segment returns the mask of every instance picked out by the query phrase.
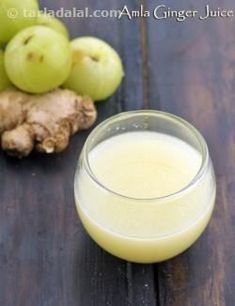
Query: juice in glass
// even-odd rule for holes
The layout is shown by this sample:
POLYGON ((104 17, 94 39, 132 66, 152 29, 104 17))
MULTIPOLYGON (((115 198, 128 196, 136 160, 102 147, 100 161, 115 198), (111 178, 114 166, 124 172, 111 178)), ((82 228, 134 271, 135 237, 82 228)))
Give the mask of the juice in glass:
POLYGON ((172 115, 154 111, 139 111, 124 113, 108 120, 96 128, 88 138, 80 158, 75 180, 75 196, 77 209, 84 226, 89 234, 99 245, 112 254, 129 261, 144 263, 159 262, 170 258, 180 253, 189 247, 201 234, 207 225, 212 213, 215 197, 215 187, 214 174, 206 143, 198 131, 185 121, 172 115))

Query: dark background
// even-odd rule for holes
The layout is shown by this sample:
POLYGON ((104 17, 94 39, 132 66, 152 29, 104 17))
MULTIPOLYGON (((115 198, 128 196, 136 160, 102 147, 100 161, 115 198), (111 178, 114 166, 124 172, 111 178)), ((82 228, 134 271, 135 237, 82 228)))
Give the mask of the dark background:
MULTIPOLYGON (((102 250, 87 236, 78 218, 75 208, 73 196, 73 177, 79 153, 89 132, 82 132, 74 137, 68 150, 57 156, 46 156, 34 155, 21 161, 13 160, 0 153, 0 306, 149 306, 235 306, 235 207, 235 18, 218 18, 205 21, 193 20, 180 23, 172 20, 157 21, 152 18, 129 20, 125 18, 120 20, 96 18, 82 19, 74 18, 65 20, 73 37, 84 35, 94 35, 106 40, 120 53, 125 67, 126 75, 120 90, 109 100, 98 105, 99 115, 98 122, 121 111, 145 108, 158 109, 180 115, 194 124, 207 139, 216 171, 218 192, 215 210, 208 229, 194 246, 180 256, 164 263, 152 265, 139 265, 126 262, 113 257, 102 250)), ((53 9, 76 7, 82 9, 87 6, 91 9, 108 9, 119 8, 126 4, 130 8, 137 9, 141 3, 136 0, 105 0, 99 1, 69 0, 57 1, 41 0, 41 6, 53 9)), ((173 8, 195 8, 203 11, 206 4, 210 4, 215 8, 219 7, 235 9, 235 4, 232 0, 196 1, 189 0, 163 1, 142 1, 149 9, 163 3, 173 8)))

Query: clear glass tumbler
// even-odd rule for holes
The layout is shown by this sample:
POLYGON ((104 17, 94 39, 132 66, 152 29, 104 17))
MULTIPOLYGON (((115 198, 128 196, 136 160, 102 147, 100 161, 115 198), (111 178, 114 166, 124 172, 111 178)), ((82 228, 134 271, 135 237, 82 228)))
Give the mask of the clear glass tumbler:
MULTIPOLYGON (((210 219, 214 207, 216 188, 213 167, 206 142, 197 129, 186 121, 172 114, 151 110, 142 110, 122 113, 112 117, 103 122, 92 131, 85 144, 81 153, 76 171, 74 187, 76 206, 81 220, 88 233, 98 245, 110 253, 118 257, 129 261, 143 263, 150 263, 163 261, 173 257, 184 251, 196 241, 205 229, 210 219), (105 186, 97 177, 90 164, 89 155, 97 145, 114 136, 135 131, 148 131, 166 134, 183 141, 195 149, 201 155, 201 164, 195 176, 181 189, 173 193, 159 197, 141 198, 127 196, 105 186)), ((115 176, 116 172, 111 174, 115 176)))

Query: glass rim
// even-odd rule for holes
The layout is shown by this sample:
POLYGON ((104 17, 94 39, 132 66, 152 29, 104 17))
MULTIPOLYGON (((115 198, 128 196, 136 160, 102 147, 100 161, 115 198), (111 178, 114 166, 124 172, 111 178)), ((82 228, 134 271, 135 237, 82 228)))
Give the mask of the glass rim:
POLYGON ((148 109, 150 110, 144 110, 126 111, 110 117, 98 124, 89 135, 85 143, 83 148, 84 158, 84 167, 90 178, 94 182, 101 188, 107 192, 112 194, 120 198, 142 202, 160 201, 165 200, 169 200, 173 198, 182 196, 193 188, 201 179, 204 175, 208 167, 209 157, 209 152, 208 147, 206 141, 198 129, 186 120, 176 115, 167 112, 148 109), (157 197, 144 197, 142 198, 130 196, 117 192, 104 185, 96 176, 91 167, 88 156, 89 154, 88 147, 95 135, 100 131, 106 127, 108 127, 111 122, 129 118, 137 116, 147 116, 151 115, 159 118, 159 117, 173 120, 191 132, 191 133, 197 140, 199 144, 200 148, 199 154, 200 153, 202 157, 201 165, 198 170, 191 180, 182 188, 172 193, 163 196, 157 197))

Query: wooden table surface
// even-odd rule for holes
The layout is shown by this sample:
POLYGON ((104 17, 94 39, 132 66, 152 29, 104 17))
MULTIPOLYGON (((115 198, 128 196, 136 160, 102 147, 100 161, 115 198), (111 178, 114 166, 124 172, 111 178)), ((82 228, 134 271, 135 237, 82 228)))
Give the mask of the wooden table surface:
MULTIPOLYGON (((206 231, 193 247, 181 255, 164 263, 151 265, 139 265, 119 260, 100 249, 86 234, 76 213, 73 196, 73 176, 80 151, 89 132, 80 133, 74 137, 68 150, 57 156, 46 156, 34 155, 21 161, 10 159, 0 152, 0 306, 7 306, 184 306, 235 306, 235 300, 235 110, 235 16, 231 18, 217 18, 201 21, 197 19, 183 22, 177 22, 173 20, 156 20, 152 18, 133 19, 87 18, 65 18, 72 36, 87 35, 97 36, 106 40, 120 53, 124 63, 126 74, 120 90, 110 99, 98 105, 99 115, 98 123, 110 116, 122 111, 146 108, 158 109, 180 115, 194 124, 207 139, 215 168, 217 180, 217 196, 216 207, 210 224, 206 231)), ((86 6, 91 10, 121 8, 126 4, 131 9, 137 9, 141 3, 137 0, 64 0, 56 1, 42 0, 40 6, 52 9, 76 7, 83 10, 86 6)), ((162 3, 172 8, 195 9, 203 10, 206 4, 216 7, 235 9, 233 0, 196 1, 190 0, 166 1, 146 1, 145 6, 150 10, 162 3)))

